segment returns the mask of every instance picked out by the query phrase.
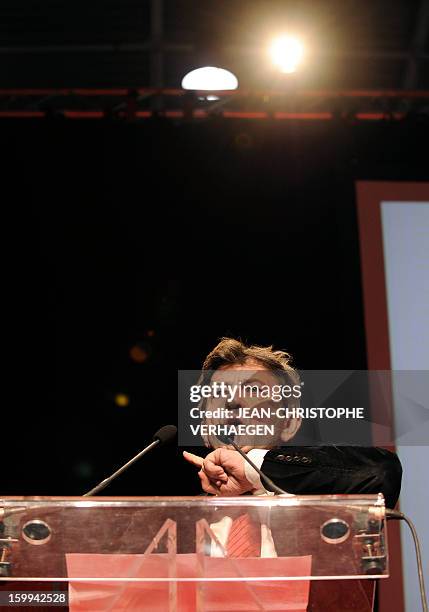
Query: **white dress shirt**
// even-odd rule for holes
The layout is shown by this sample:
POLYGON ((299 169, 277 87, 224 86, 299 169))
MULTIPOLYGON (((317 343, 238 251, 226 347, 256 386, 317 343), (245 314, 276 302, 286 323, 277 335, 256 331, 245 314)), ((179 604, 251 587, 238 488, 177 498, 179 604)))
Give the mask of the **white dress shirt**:
MULTIPOLYGON (((210 524, 211 529, 221 544, 221 547, 214 541, 211 542, 211 557, 224 557, 224 553, 233 521, 232 517, 226 516, 218 522, 210 524)), ((269 509, 267 509, 264 520, 261 520, 261 552, 260 557, 270 558, 277 557, 277 553, 275 547, 271 531, 269 527, 269 509)), ((255 488, 253 495, 262 495, 269 496, 274 495, 274 492, 268 491, 263 487, 259 474, 249 463, 245 462, 245 474, 247 479, 255 488)), ((262 465, 265 455, 269 451, 266 449, 253 449, 248 452, 248 456, 253 463, 260 469, 262 465)), ((291 493, 286 495, 293 496, 291 493)))

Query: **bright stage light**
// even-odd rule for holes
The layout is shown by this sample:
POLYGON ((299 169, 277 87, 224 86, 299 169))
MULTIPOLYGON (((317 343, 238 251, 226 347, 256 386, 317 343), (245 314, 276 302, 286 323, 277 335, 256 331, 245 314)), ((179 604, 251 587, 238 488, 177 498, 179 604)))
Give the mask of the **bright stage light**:
POLYGON ((182 88, 188 90, 211 91, 233 90, 238 88, 238 81, 235 75, 230 71, 220 68, 208 66, 196 69, 186 74, 182 81, 182 88))
POLYGON ((300 40, 294 37, 288 36, 282 36, 273 41, 270 48, 270 54, 273 62, 279 69, 282 73, 291 73, 295 72, 304 55, 304 47, 300 40))

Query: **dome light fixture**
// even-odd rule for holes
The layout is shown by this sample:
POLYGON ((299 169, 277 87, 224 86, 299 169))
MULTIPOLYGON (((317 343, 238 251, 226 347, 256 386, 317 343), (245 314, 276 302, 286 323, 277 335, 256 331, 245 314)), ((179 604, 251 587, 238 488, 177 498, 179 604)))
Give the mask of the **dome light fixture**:
POLYGON ((185 75, 182 81, 182 88, 186 90, 201 91, 219 91, 234 90, 238 88, 238 79, 233 73, 225 69, 211 66, 207 66, 193 70, 185 75))

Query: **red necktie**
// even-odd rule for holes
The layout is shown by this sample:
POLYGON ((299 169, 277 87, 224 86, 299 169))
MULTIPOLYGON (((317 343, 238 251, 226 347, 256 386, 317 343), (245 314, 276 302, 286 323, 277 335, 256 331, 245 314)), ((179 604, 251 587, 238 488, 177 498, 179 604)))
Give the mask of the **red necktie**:
POLYGON ((227 553, 228 557, 240 558, 247 557, 260 557, 261 547, 261 529, 259 524, 252 520, 247 513, 240 516, 233 521, 227 543, 227 553))

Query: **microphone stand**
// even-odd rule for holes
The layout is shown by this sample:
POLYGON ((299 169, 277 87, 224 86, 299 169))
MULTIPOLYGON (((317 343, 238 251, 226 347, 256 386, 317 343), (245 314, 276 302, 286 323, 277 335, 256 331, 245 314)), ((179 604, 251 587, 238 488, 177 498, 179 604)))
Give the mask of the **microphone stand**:
POLYGON ((92 489, 83 495, 83 497, 92 496, 97 494, 106 487, 118 476, 120 475, 133 464, 153 448, 160 443, 160 439, 156 439, 152 442, 124 465, 115 472, 92 489))

